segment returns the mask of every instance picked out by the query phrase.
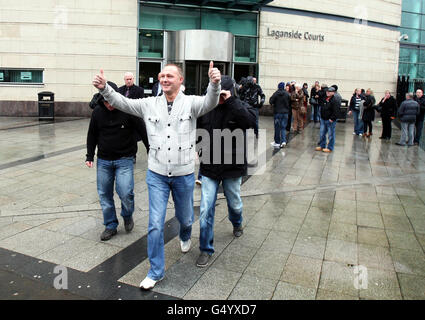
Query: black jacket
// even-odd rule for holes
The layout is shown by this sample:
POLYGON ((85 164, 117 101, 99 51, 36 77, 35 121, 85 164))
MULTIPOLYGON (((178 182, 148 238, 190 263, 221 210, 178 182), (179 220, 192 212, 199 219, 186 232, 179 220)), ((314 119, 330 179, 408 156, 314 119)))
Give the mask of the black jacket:
POLYGON ((261 88, 258 84, 253 83, 252 81, 248 81, 241 89, 239 93, 240 99, 255 108, 261 108, 264 104, 265 100, 265 96, 261 88), (260 100, 259 102, 259 98, 260 96, 260 100))
POLYGON ((327 99, 324 104, 321 108, 321 116, 323 120, 328 120, 337 121, 340 110, 341 105, 338 99, 334 96, 332 97, 331 97, 329 101, 327 99))
POLYGON ((320 90, 318 91, 317 91, 315 86, 311 89, 310 96, 310 102, 311 104, 311 99, 313 98, 317 100, 317 102, 319 102, 318 98, 315 98, 316 95, 319 95, 320 90))
POLYGON ((326 87, 318 91, 319 98, 318 101, 320 106, 323 106, 325 104, 327 96, 326 94, 328 87, 326 87))
MULTIPOLYGON (((148 145, 147 142, 148 141, 146 129, 146 125, 143 119, 141 118, 136 118, 141 122, 139 126, 140 130, 135 131, 135 136, 137 141, 143 141, 146 147, 148 145)), ((129 88, 129 94, 128 98, 133 99, 137 99, 144 98, 144 90, 143 88, 136 85, 134 85, 129 88)), ((125 96, 127 88, 126 84, 118 89, 119 93, 125 96)), ((148 151, 148 146, 147 149, 148 151)))
POLYGON ((374 97, 375 96, 370 95, 369 96, 365 96, 364 108, 362 120, 365 121, 374 121, 375 119, 375 108, 374 108, 376 101, 374 97))
MULTIPOLYGON (((133 99, 137 99, 144 98, 144 90, 143 88, 136 85, 134 85, 129 88, 129 94, 128 98, 133 99)), ((125 96, 127 88, 126 84, 125 86, 121 86, 118 90, 119 93, 125 96)))
POLYGON ((417 115, 419 115, 420 111, 419 112, 420 109, 419 104, 415 101, 411 99, 403 101, 398 110, 398 118, 399 116, 401 122, 415 123, 417 115))
POLYGON ((391 118, 396 116, 397 107, 397 103, 395 98, 393 96, 389 96, 391 97, 383 102, 384 97, 383 100, 382 98, 378 106, 378 110, 380 113, 382 118, 387 119, 391 118))
MULTIPOLYGON (((140 119, 136 117, 123 112, 117 109, 110 111, 103 105, 100 104, 93 110, 87 136, 87 148, 86 161, 93 161, 97 145, 97 157, 106 160, 117 160, 123 157, 131 157, 136 155, 138 149, 134 131, 140 130, 140 119)), ((144 141, 146 147, 148 143, 144 141)))
MULTIPOLYGON (((201 175, 216 180, 241 177, 247 174, 246 141, 246 130, 255 126, 256 118, 255 110, 250 106, 239 99, 232 96, 225 103, 220 105, 197 120, 197 128, 206 130, 209 134, 209 145, 203 146, 201 140, 201 158, 200 171, 201 175), (232 137, 232 149, 224 148, 225 144, 222 138, 216 136, 216 140, 220 139, 222 141, 214 141, 213 129, 219 129, 221 130, 228 129, 232 132, 237 129, 241 129, 243 133, 243 142, 232 137), (219 164, 214 164, 214 146, 221 146, 221 160, 219 164), (208 156, 207 150, 202 150, 209 147, 209 161, 202 158, 208 156), (231 163, 225 164, 225 159, 230 158, 231 154, 231 163)), ((206 140, 204 143, 208 143, 206 140)))
POLYGON ((425 95, 424 95, 419 99, 415 96, 414 100, 418 102, 420 106, 420 113, 419 117, 422 119, 424 118, 425 114, 425 95))
POLYGON ((269 100, 270 105, 274 106, 273 107, 274 114, 283 113, 283 114, 288 113, 291 107, 290 95, 289 94, 285 89, 278 89, 272 96, 269 100))

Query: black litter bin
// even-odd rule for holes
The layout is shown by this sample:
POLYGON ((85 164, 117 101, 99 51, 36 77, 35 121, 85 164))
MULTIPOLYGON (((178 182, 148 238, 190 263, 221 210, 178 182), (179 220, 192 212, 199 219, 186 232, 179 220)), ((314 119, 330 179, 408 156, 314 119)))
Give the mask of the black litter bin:
POLYGON ((341 103, 341 107, 339 113, 337 121, 340 122, 346 122, 347 115, 348 109, 348 100, 342 99, 341 103))
POLYGON ((54 118, 54 93, 52 92, 44 91, 39 93, 38 94, 38 102, 39 116, 39 120, 53 120, 54 118))

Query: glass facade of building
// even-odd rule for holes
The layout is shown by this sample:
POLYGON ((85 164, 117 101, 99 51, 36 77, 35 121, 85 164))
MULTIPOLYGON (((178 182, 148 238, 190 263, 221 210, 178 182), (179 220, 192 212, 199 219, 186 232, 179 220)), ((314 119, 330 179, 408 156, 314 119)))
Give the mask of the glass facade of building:
POLYGON ((141 4, 140 9, 139 40, 139 58, 163 58, 163 31, 172 31, 194 29, 199 29, 223 31, 229 32, 235 35, 235 62, 242 62, 257 63, 257 22, 258 14, 250 12, 237 11, 214 9, 180 7, 176 6, 172 7, 141 4))
POLYGON ((400 45, 399 74, 401 76, 409 76, 411 81, 418 80, 425 80, 425 0, 402 0, 402 15, 400 31, 401 36, 400 45), (404 39, 404 35, 408 36, 407 40, 404 39))

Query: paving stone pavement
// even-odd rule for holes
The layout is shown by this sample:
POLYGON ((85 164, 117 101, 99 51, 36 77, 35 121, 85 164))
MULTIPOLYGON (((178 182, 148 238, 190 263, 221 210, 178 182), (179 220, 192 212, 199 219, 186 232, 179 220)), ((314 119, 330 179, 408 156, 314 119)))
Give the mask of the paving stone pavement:
MULTIPOLYGON (((225 200, 221 193, 217 202, 215 225, 215 252, 211 264, 205 269, 196 268, 195 261, 199 254, 199 220, 194 223, 191 249, 186 255, 180 252, 172 200, 168 204, 165 248, 166 276, 149 295, 140 296, 134 293, 149 267, 146 251, 146 239, 148 219, 148 199, 145 178, 147 164, 145 148, 140 143, 135 170, 135 230, 126 235, 122 222, 118 228, 118 235, 108 242, 100 242, 99 235, 104 228, 96 188, 96 170, 84 167, 88 119, 62 119, 53 123, 40 123, 34 118, 3 118, 0 122, 0 268, 3 276, 30 277, 36 272, 30 268, 60 265, 67 267, 79 277, 92 280, 95 293, 72 284, 68 298, 131 298, 219 299, 298 300, 349 299, 425 299, 425 152, 417 147, 399 147, 394 144, 399 138, 399 130, 395 128, 392 142, 379 140, 380 123, 375 121, 375 134, 370 140, 352 135, 352 120, 337 124, 335 152, 330 155, 315 151, 319 129, 312 124, 292 139, 286 149, 274 151, 269 147, 273 136, 273 119, 261 116, 260 127, 267 131, 260 134, 260 143, 268 150, 263 173, 250 176, 241 187, 244 206, 244 235, 237 239, 233 237, 225 200), (24 266, 14 268, 11 258, 19 256, 24 266)), ((5 285, 0 290, 0 298, 8 298, 13 290, 5 285)), ((195 207, 199 206, 200 190, 199 186, 195 190, 195 207)), ((21 296, 37 298, 37 289, 21 296)), ((116 207, 120 207, 119 197, 115 198, 116 207)), ((52 291, 44 295, 51 299, 52 291)))

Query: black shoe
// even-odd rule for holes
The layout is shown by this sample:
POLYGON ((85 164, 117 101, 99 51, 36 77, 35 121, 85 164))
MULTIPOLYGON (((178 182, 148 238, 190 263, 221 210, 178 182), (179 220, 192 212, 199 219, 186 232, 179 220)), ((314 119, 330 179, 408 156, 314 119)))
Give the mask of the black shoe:
POLYGON ((380 139, 387 139, 387 138, 382 136, 380 137, 378 138, 380 139))
POLYGON ((117 230, 115 229, 110 229, 106 228, 103 233, 102 233, 100 238, 101 238, 102 241, 106 241, 111 239, 113 236, 117 234, 117 230))
POLYGON ((240 226, 238 227, 234 227, 233 229, 233 233, 235 237, 239 237, 242 236, 243 232, 243 228, 240 226))
POLYGON ((200 256, 198 258, 196 263, 197 267, 203 268, 207 266, 208 266, 211 257, 212 256, 205 252, 201 252, 200 256))
POLYGON ((131 217, 127 219, 124 219, 124 224, 126 232, 131 232, 134 226, 134 222, 132 217, 131 217))
POLYGON ((394 143, 399 146, 407 146, 405 144, 401 144, 398 142, 394 143))

